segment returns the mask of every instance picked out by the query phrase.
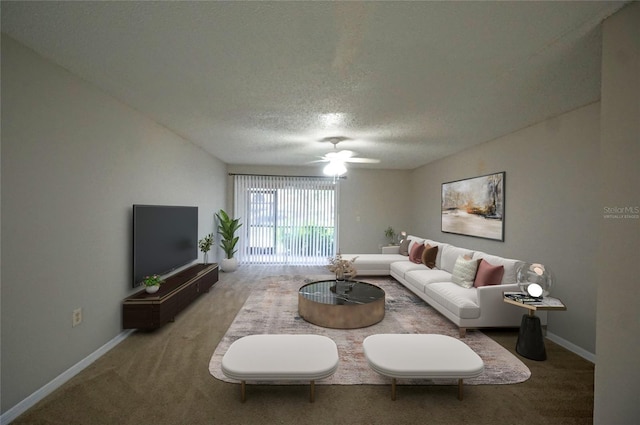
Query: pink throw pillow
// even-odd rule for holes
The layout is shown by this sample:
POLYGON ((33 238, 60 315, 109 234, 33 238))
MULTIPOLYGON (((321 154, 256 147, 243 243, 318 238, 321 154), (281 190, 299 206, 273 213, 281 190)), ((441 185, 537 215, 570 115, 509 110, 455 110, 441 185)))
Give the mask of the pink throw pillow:
POLYGON ((499 285, 502 280, 504 272, 504 265, 496 266, 492 265, 483 259, 482 259, 479 264, 474 283, 474 286, 477 287, 493 285, 499 285))
POLYGON ((415 243, 412 248, 409 256, 409 260, 415 263, 420 264, 422 263, 422 255, 425 248, 425 245, 422 243, 415 243))

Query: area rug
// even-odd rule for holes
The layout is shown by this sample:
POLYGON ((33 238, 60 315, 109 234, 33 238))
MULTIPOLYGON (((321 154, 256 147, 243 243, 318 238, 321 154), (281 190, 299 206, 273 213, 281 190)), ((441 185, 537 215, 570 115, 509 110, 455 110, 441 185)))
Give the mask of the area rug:
MULTIPOLYGON (((387 277, 366 277, 361 280, 380 286, 386 293, 385 318, 380 322, 367 328, 344 330, 324 328, 307 322, 298 315, 298 290, 303 284, 317 280, 324 280, 328 276, 273 276, 257 281, 251 293, 212 355, 209 366, 210 373, 217 379, 227 382, 239 382, 224 376, 221 370, 222 358, 232 343, 241 337, 254 334, 315 334, 327 336, 337 343, 339 355, 339 367, 334 375, 316 383, 331 385, 388 385, 390 381, 368 367, 361 343, 367 336, 380 333, 425 334, 441 334, 459 338, 459 328, 395 280, 387 277)), ((494 384, 512 384, 526 381, 530 376, 530 371, 517 357, 478 330, 469 330, 461 340, 471 347, 484 361, 485 367, 483 374, 476 378, 464 380, 467 385, 494 384)), ((407 385, 456 384, 454 380, 407 380, 399 380, 398 384, 407 385)), ((283 384, 283 382, 261 382, 261 384, 283 384)))

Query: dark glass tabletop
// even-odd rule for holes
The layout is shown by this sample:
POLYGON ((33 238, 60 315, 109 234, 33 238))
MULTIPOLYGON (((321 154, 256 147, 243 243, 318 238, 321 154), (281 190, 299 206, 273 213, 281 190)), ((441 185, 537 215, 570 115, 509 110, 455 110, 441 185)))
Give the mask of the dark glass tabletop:
POLYGON ((353 305, 366 304, 385 298, 385 292, 379 287, 369 283, 357 281, 349 281, 339 282, 336 286, 336 279, 308 283, 299 289, 299 294, 306 299, 317 303, 335 305, 353 305))

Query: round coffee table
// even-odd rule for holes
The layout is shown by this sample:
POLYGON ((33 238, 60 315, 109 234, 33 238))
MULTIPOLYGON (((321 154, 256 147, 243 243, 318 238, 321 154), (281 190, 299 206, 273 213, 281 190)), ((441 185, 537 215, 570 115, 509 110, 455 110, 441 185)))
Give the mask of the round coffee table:
POLYGON ((326 328, 349 329, 367 327, 379 322, 384 318, 385 310, 385 292, 379 287, 366 282, 352 281, 347 281, 336 284, 336 280, 326 280, 309 283, 301 287, 298 294, 298 310, 300 317, 309 322, 326 328))

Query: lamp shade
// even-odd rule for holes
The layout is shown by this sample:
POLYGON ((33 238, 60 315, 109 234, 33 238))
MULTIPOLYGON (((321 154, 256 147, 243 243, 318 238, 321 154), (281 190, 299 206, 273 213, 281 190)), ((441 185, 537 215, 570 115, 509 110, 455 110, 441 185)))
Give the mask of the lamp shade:
POLYGON ((517 268, 516 275, 517 283, 522 291, 536 297, 542 296, 543 297, 549 295, 554 279, 553 275, 547 266, 537 263, 523 263, 517 268))

